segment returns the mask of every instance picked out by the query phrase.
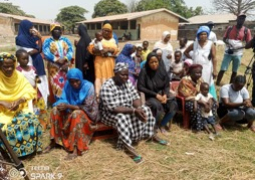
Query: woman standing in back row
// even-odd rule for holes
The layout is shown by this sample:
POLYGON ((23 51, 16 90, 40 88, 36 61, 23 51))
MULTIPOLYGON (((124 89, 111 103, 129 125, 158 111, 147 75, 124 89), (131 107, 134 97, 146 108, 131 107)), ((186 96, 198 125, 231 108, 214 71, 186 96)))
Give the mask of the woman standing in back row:
POLYGON ((114 56, 118 53, 118 49, 116 43, 117 42, 113 39, 112 30, 112 26, 109 24, 105 24, 102 29, 102 34, 103 38, 102 42, 103 46, 103 55, 101 55, 101 52, 94 47, 94 44, 90 44, 88 47, 88 51, 95 56, 94 67, 95 65, 95 87, 97 99, 99 96, 99 92, 102 85, 106 80, 114 76, 114 72, 113 71, 115 64, 115 60, 113 56, 114 56))

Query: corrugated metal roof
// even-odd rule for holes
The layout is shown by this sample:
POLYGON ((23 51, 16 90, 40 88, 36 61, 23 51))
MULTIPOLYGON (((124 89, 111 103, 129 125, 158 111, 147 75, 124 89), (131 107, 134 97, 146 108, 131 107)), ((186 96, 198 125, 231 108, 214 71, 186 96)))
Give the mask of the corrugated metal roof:
POLYGON ((175 13, 164 8, 159 9, 151 10, 139 12, 128 13, 115 15, 100 17, 99 17, 89 20, 82 21, 76 23, 91 23, 102 22, 106 20, 113 21, 127 20, 131 20, 135 19, 148 15, 164 11, 169 13, 170 14, 179 18, 179 21, 184 22, 189 22, 188 19, 185 18, 175 13))
POLYGON ((45 24, 49 24, 53 23, 52 21, 48 20, 44 20, 28 17, 23 16, 8 14, 4 13, 0 13, 0 16, 4 17, 8 17, 18 20, 22 20, 26 19, 32 22, 32 23, 45 24))
POLYGON ((212 21, 216 24, 217 23, 229 23, 230 20, 236 20, 236 15, 232 14, 214 14, 212 15, 202 15, 194 16, 188 19, 191 25, 192 24, 203 24, 209 22, 207 21, 212 21))

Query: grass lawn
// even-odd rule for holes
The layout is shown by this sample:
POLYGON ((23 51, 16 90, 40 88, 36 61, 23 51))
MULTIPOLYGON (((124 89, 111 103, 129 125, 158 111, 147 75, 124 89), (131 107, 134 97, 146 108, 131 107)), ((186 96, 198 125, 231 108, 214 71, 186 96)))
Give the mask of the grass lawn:
MULTIPOLYGON (((123 180, 131 179, 134 180, 199 180, 250 180, 255 179, 255 159, 254 155, 255 145, 255 135, 251 131, 246 129, 244 125, 228 127, 226 131, 222 131, 220 136, 214 141, 210 141, 207 134, 202 132, 197 134, 185 130, 179 127, 178 124, 173 124, 172 129, 169 135, 165 137, 160 134, 161 137, 170 141, 171 145, 167 147, 162 146, 149 142, 142 142, 136 147, 138 152, 141 154, 145 161, 141 164, 137 165, 123 152, 114 150, 115 139, 110 140, 96 141, 92 142, 90 146, 90 150, 81 156, 71 161, 65 161, 64 159, 67 154, 64 150, 56 149, 47 154, 38 155, 31 159, 24 160, 25 168, 32 179, 43 179, 42 175, 46 176, 46 173, 51 173, 56 175, 60 172, 64 176, 60 179, 67 180, 123 180), (40 170, 36 169, 36 166, 40 166, 40 170), (40 175, 40 177, 35 178, 35 175, 40 175)), ((242 60, 242 65, 238 73, 243 74, 246 67, 253 55, 252 50, 246 50, 242 60)), ((223 56, 224 47, 217 47, 218 70, 223 56)), ((49 131, 43 134, 44 148, 49 144, 49 131)), ((222 84, 228 83, 231 75, 230 69, 224 76, 222 84)), ((174 47, 177 47, 177 43, 173 42, 174 47)), ((60 176, 55 176, 55 179, 59 179, 60 176)))

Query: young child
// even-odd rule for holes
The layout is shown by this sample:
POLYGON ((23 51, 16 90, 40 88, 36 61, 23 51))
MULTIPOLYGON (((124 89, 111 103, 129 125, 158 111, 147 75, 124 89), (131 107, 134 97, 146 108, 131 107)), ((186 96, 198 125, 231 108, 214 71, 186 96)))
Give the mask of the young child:
POLYGON ((29 60, 29 56, 26 50, 22 49, 20 49, 16 51, 17 62, 18 60, 19 65, 16 69, 21 72, 34 88, 36 88, 37 79, 38 81, 40 80, 36 73, 36 69, 32 66, 28 65, 29 60))
POLYGON ((152 51, 148 49, 149 45, 149 43, 146 39, 144 42, 143 40, 142 46, 143 50, 142 48, 142 58, 143 62, 145 59, 146 61, 148 54, 152 51))
POLYGON ((48 124, 47 112, 46 110, 45 103, 41 94, 41 93, 37 87, 37 83, 39 83, 41 82, 38 75, 36 73, 36 69, 32 66, 28 65, 29 60, 29 56, 26 50, 24 49, 20 49, 16 51, 17 62, 18 60, 19 65, 16 69, 21 72, 24 76, 37 91, 37 98, 32 101, 34 102, 31 102, 31 106, 33 106, 33 110, 36 115, 38 115, 39 119, 40 122, 44 129, 45 130, 48 124))
POLYGON ((93 44, 95 49, 99 50, 102 56, 104 55, 103 47, 102 43, 103 35, 102 37, 102 32, 100 31, 95 33, 95 37, 92 41, 91 44, 93 44))
POLYGON ((182 76, 183 72, 183 61, 181 60, 182 58, 182 54, 180 50, 176 50, 174 54, 174 60, 175 58, 174 62, 171 63, 170 70, 172 74, 171 76, 171 80, 180 80, 182 76))
POLYGON ((183 64, 183 72, 182 77, 186 76, 187 74, 188 76, 189 71, 189 67, 193 64, 193 60, 191 59, 185 59, 184 63, 183 64))
POLYGON ((208 126, 209 123, 212 127, 216 135, 218 134, 215 125, 215 118, 212 112, 213 98, 213 97, 209 92, 209 84, 205 82, 203 82, 200 87, 200 93, 195 97, 194 106, 194 110, 196 113, 198 104, 207 104, 201 109, 201 113, 203 120, 205 130, 207 131, 209 135, 209 139, 214 140, 214 137, 213 132, 211 132, 208 126))

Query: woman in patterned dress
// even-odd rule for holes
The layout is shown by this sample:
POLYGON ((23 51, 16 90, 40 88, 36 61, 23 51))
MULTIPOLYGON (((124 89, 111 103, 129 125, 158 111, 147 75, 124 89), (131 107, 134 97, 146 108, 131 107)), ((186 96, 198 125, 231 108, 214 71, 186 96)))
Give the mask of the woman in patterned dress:
POLYGON ((62 146, 69 152, 66 158, 66 160, 72 159, 77 157, 78 155, 82 155, 82 152, 88 150, 88 145, 93 135, 93 126, 91 124, 92 121, 96 121, 98 118, 98 107, 94 90, 94 87, 92 83, 86 80, 83 80, 82 72, 78 68, 74 68, 69 70, 67 74, 67 81, 63 90, 60 98, 55 104, 50 116, 51 122, 51 128, 50 132, 51 140, 51 144, 45 149, 44 153, 48 152, 55 147, 56 143, 57 144, 62 146))
MULTIPOLYGON (((42 150, 42 144, 40 140, 42 133, 42 128, 36 116, 32 113, 32 109, 29 109, 28 102, 36 97, 36 92, 32 86, 22 74, 16 70, 16 57, 8 53, 1 53, 0 56, 0 121, 0 126, 14 152, 20 157, 32 154, 42 150)), ((1 148, 5 150, 5 148, 2 142, 0 142, 1 148)))
MULTIPOLYGON (((196 96, 200 91, 200 86, 203 81, 202 76, 202 69, 203 69, 202 65, 198 64, 194 64, 189 67, 189 75, 186 76, 181 79, 178 89, 178 94, 183 97, 185 98, 185 105, 186 111, 190 113, 191 128, 196 131, 198 131, 202 130, 204 126, 201 114, 201 106, 199 105, 196 112, 194 110, 194 101, 196 96)), ((216 111, 217 107, 216 101, 214 101, 212 109, 213 114, 216 115, 216 111)), ((206 106, 206 103, 203 105, 206 106)))
POLYGON ((154 133, 155 119, 153 116, 149 107, 142 105, 140 98, 135 88, 132 84, 128 78, 129 73, 128 70, 128 65, 124 63, 117 63, 114 69, 115 76, 104 83, 100 91, 100 105, 99 107, 101 115, 101 122, 116 129, 118 133, 118 137, 117 148, 121 149, 123 146, 131 155, 131 156, 136 163, 142 162, 142 158, 135 150, 132 145, 132 142, 141 140, 145 138, 151 138, 155 141, 163 145, 167 145, 167 142, 158 138, 154 133))
POLYGON ((52 36, 44 41, 43 46, 43 51, 45 58, 49 61, 49 65, 48 72, 49 72, 50 84, 55 100, 58 100, 62 93, 62 88, 63 90, 66 80, 66 75, 68 68, 69 63, 71 60, 73 56, 73 50, 71 42, 65 37, 61 36, 62 34, 61 26, 58 24, 51 24, 50 29, 52 36))

